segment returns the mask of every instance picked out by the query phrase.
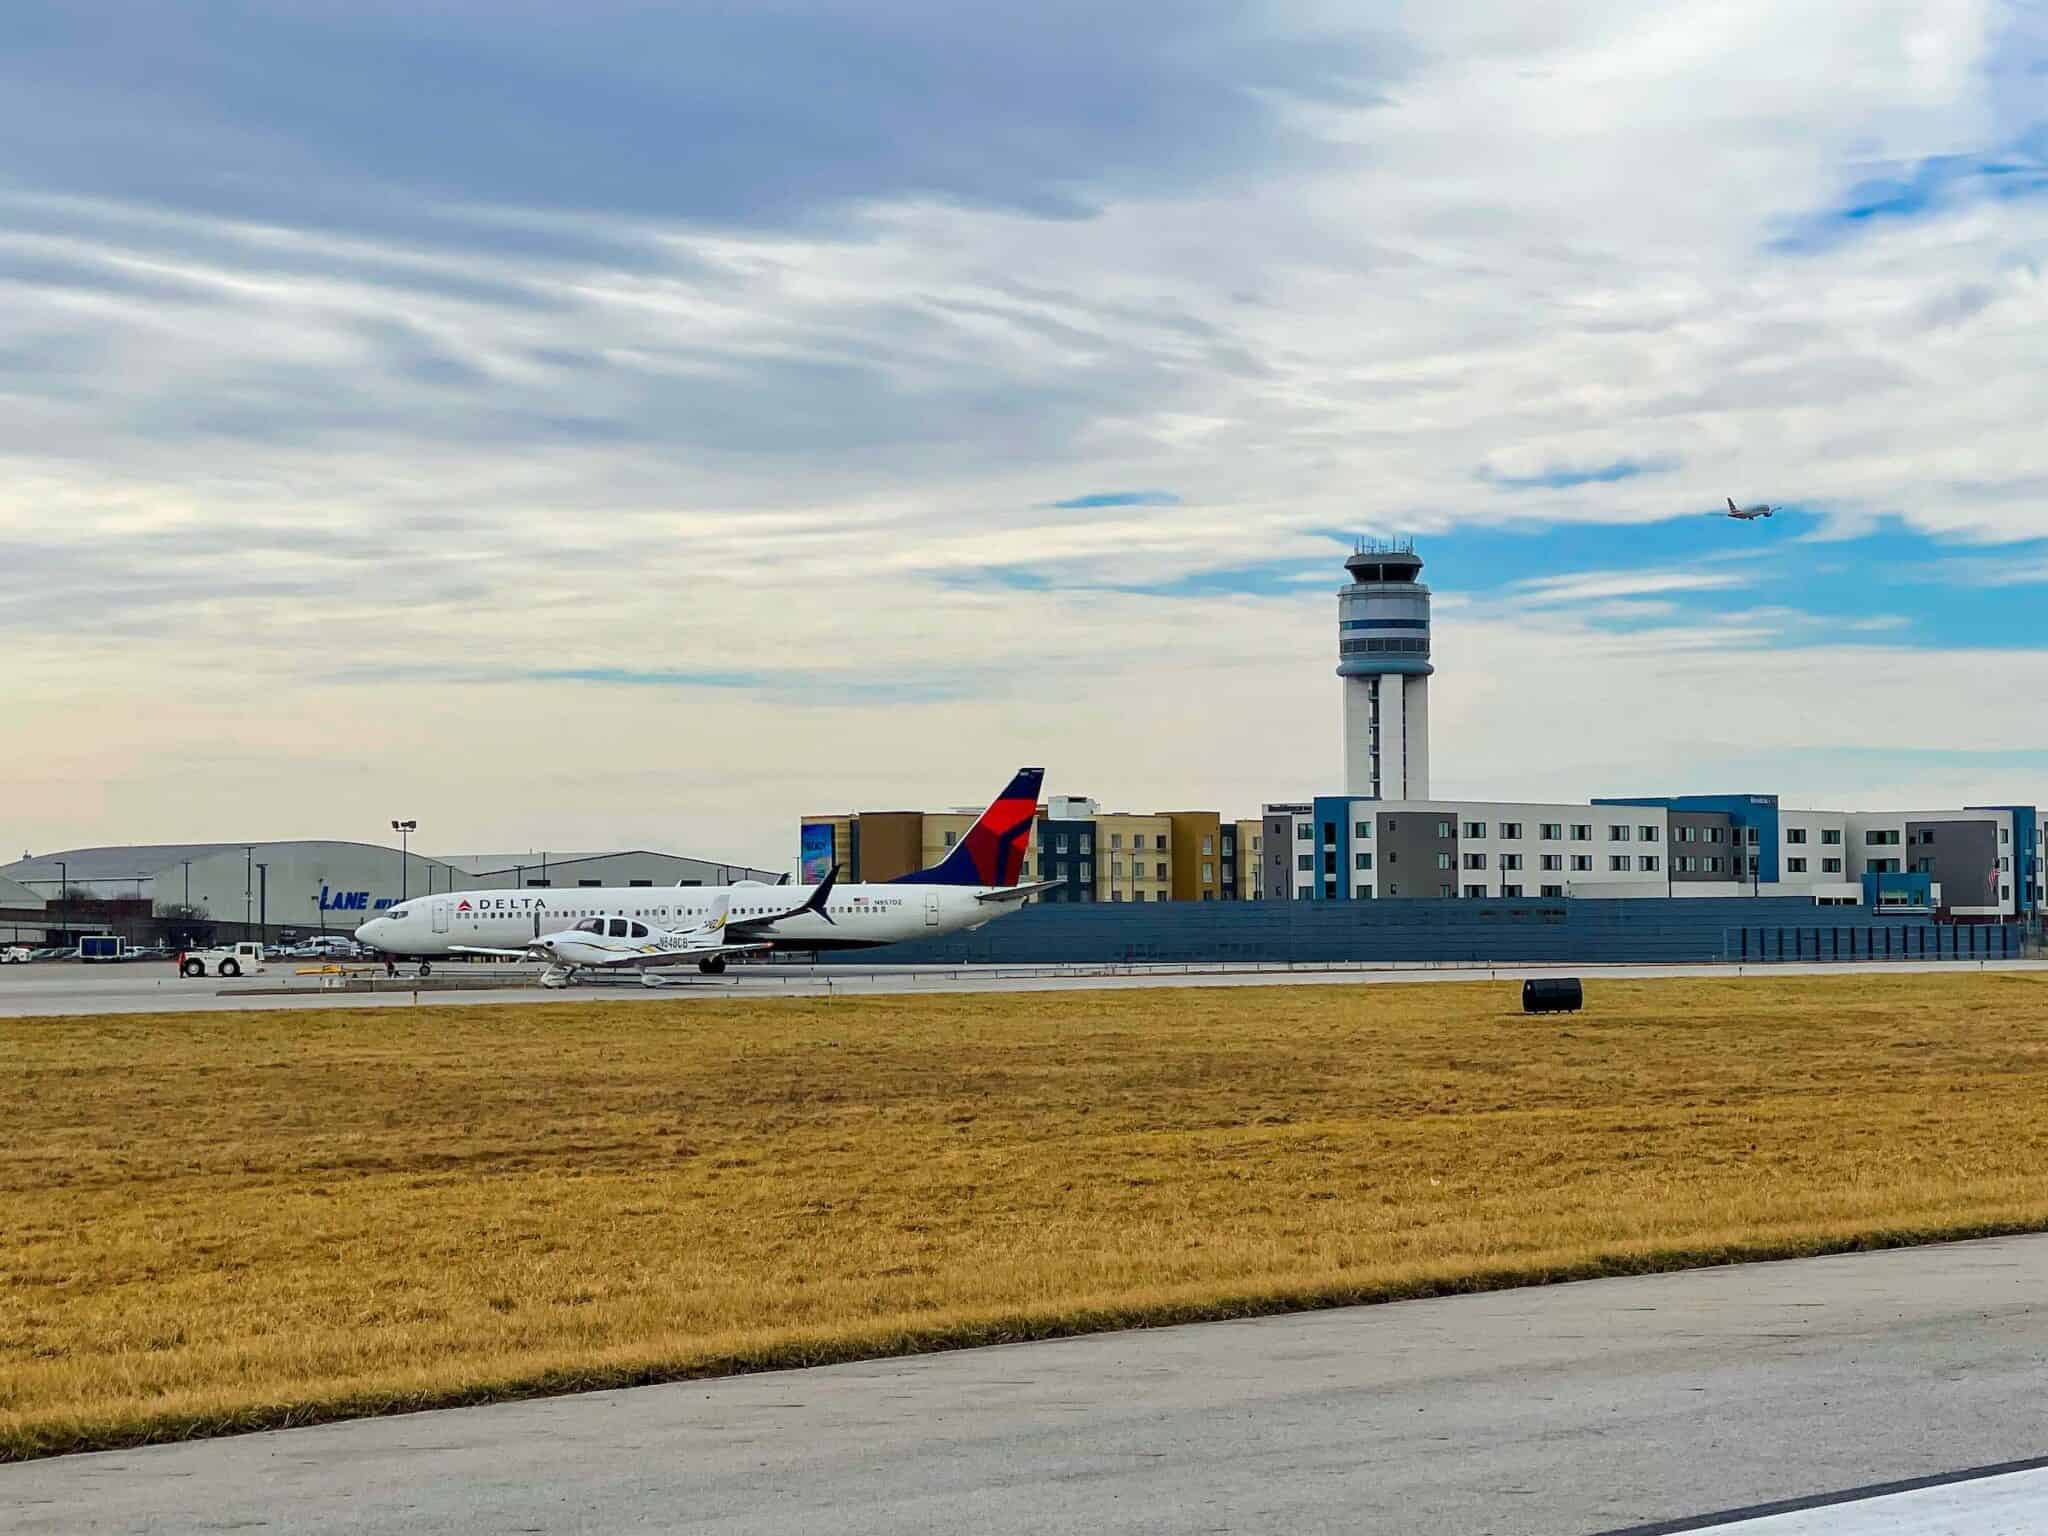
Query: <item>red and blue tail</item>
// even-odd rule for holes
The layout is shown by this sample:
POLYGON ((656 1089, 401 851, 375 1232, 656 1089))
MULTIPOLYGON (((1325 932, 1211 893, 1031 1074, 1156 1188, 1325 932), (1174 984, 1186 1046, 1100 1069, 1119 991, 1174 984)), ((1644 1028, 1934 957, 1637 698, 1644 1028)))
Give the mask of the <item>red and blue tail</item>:
POLYGON ((898 883, 993 887, 1013 886, 1019 884, 1044 773, 1042 768, 1022 768, 941 863, 899 878, 898 883))

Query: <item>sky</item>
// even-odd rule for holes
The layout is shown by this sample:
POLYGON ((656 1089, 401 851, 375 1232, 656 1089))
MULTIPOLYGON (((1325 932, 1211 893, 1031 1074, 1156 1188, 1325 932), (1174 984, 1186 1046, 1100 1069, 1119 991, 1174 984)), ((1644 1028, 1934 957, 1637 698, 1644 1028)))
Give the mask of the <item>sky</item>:
POLYGON ((37 853, 98 843, 317 836, 386 840, 391 818, 417 818, 423 851, 649 846, 786 867, 803 813, 984 802, 1021 763, 1114 809, 1213 807, 1230 814, 1342 786, 1334 594, 1355 537, 1413 536, 1436 594, 1432 790, 1505 799, 1738 790, 1829 808, 2048 802, 2048 4, 1988 3, 1191 4, 983 9, 916 0, 705 6, 479 0, 13 1, 0 69, 0 645, 6 660, 0 834, 37 853), (1712 518, 1726 496, 1785 508, 1767 523, 1712 518))

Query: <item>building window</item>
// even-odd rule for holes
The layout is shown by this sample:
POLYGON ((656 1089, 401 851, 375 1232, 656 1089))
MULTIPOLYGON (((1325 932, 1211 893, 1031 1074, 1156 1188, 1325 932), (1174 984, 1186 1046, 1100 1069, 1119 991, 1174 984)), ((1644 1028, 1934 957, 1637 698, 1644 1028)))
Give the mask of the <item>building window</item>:
POLYGON ((1541 823, 1540 828, 1540 835, 1542 839, 1547 841, 1562 840, 1562 824, 1550 823, 1541 823))
POLYGON ((1488 893, 1484 884, 1467 884, 1464 888, 1465 897, 1469 899, 1484 899, 1488 893))
POLYGON ((1213 837, 1209 835, 1204 835, 1201 841, 1200 853, 1205 856, 1213 854, 1213 837))
POLYGON ((1655 826, 1645 825, 1638 828, 1640 840, 1647 842, 1656 842, 1658 834, 1658 830, 1655 826))
POLYGON ((1214 878, 1214 867, 1212 863, 1204 862, 1201 866, 1201 881, 1206 884, 1212 882, 1214 878))
POLYGON ((1078 852, 1082 854, 1092 854, 1092 834, 1083 833, 1078 837, 1078 852))
POLYGON ((1120 903, 1124 899, 1122 891, 1112 890, 1110 898, 1112 902, 1120 903))
POLYGON ((1502 822, 1499 836, 1504 840, 1520 840, 1523 835, 1523 828, 1520 822, 1502 822))
POLYGON ((959 834, 953 831, 949 831, 944 834, 944 846, 949 849, 953 848, 957 843, 959 834))
POLYGON ((1504 885, 1502 889, 1502 897, 1507 898, 1520 898, 1523 894, 1523 888, 1519 885, 1504 885))
POLYGON ((1645 855, 1640 857, 1640 869, 1644 872, 1654 873, 1659 872, 1661 865, 1660 855, 1645 855))
POLYGON ((1314 856, 1310 854, 1300 854, 1297 859, 1297 870, 1304 873, 1314 873, 1314 856))
POLYGON ((1110 845, 1113 850, 1121 850, 1122 846, 1122 833, 1112 833, 1110 845))
POLYGON ((1296 833, 1298 840, 1313 840, 1313 828, 1311 824, 1305 821, 1297 824, 1296 833))
POLYGON ((1563 856, 1554 854, 1543 854, 1541 858, 1541 868, 1546 871, 1561 871, 1563 867, 1563 856))
POLYGON ((1786 830, 1786 842, 1791 845, 1804 845, 1808 839, 1807 831, 1803 828, 1793 827, 1786 830))
POLYGON ((1828 828, 1821 831, 1821 841, 1824 846, 1839 846, 1843 841, 1841 829, 1828 828))
POLYGON ((1724 840, 1724 829, 1718 826, 1713 826, 1704 829, 1704 840, 1711 844, 1721 844, 1724 840))
POLYGON ((1083 881, 1092 881, 1092 863, 1088 861, 1082 861, 1078 868, 1078 878, 1083 881))
POLYGON ((1632 836, 1630 827, 1623 825, 1609 826, 1609 840, 1618 842, 1630 841, 1632 836))
POLYGON ((1166 834, 1155 834, 1154 846, 1156 851, 1165 852, 1169 850, 1169 840, 1166 834))
POLYGON ((1355 869, 1360 870, 1368 870, 1372 868, 1372 854, 1368 852, 1360 852, 1355 855, 1355 869))
POLYGON ((1155 863, 1155 878, 1159 880, 1164 881, 1168 879, 1168 864, 1164 862, 1155 863))
POLYGON ((1368 821, 1358 821, 1354 827, 1354 836, 1358 839, 1369 839, 1372 832, 1372 823, 1368 821))
POLYGON ((1573 824, 1571 834, 1572 840, 1579 841, 1590 841, 1592 837, 1592 829, 1591 824, 1573 824))
POLYGON ((1454 823, 1447 821, 1438 821, 1437 826, 1437 837, 1441 839, 1450 839, 1454 834, 1454 823))
POLYGON ((1561 898, 1566 894, 1563 885, 1543 885, 1540 889, 1541 895, 1546 898, 1561 898))
POLYGON ((1502 870, 1519 871, 1522 867, 1522 855, 1518 853, 1502 853, 1500 857, 1500 866, 1502 870))
POLYGON ((1455 896, 1456 892, 1455 887, 1449 883, 1440 883, 1439 889, 1440 897, 1445 898, 1451 898, 1455 896))
POLYGON ((1236 850, 1234 833, 1227 832, 1222 835, 1222 845, 1221 852, 1226 859, 1232 857, 1236 850))
POLYGON ((1063 835, 1056 838, 1054 852, 1064 855, 1069 851, 1068 839, 1063 835))
POLYGON ((1122 878, 1124 874, 1124 865, 1122 859, 1112 859, 1111 874, 1112 879, 1122 878))
POLYGON ((1571 855, 1571 869, 1575 872, 1591 872, 1594 866, 1592 855, 1571 855))
POLYGON ((1838 858, 1823 858, 1822 863, 1822 872, 1838 874, 1842 872, 1842 860, 1838 858))
POLYGON ((1900 841, 1900 833, 1896 830, 1879 830, 1873 829, 1865 832, 1864 839, 1865 847, 1897 846, 1900 841))
POLYGON ((1632 863, 1631 857, 1627 855, 1610 856, 1609 869, 1613 872, 1626 872, 1630 871, 1632 863))
POLYGON ((1486 858, 1483 853, 1475 852, 1469 852, 1464 855, 1464 867, 1469 870, 1484 870, 1486 866, 1486 858))
POLYGON ((1355 886, 1355 899, 1372 899, 1374 888, 1369 884, 1355 886))
POLYGON ((1788 857, 1786 864, 1787 872, 1794 874, 1802 874, 1807 872, 1807 860, 1802 857, 1788 857))
POLYGON ((1441 852, 1436 855, 1438 870, 1448 870, 1453 868, 1452 854, 1441 852))
POLYGON ((1467 839, 1483 839, 1487 836, 1486 823, 1479 821, 1465 821, 1462 834, 1467 839))
POLYGON ((1720 874, 1723 869, 1723 860, 1717 856, 1705 859, 1706 871, 1710 874, 1720 874))

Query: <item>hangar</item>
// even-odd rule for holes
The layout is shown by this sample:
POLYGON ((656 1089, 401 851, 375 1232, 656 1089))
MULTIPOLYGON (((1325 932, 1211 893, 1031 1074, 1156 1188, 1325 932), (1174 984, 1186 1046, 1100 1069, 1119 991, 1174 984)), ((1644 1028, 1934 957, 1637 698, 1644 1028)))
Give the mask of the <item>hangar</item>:
POLYGON ((177 925, 231 928, 262 936, 351 930, 372 913, 409 896, 457 889, 544 888, 554 886, 717 884, 746 879, 774 881, 778 873, 650 850, 474 855, 431 857, 369 843, 333 840, 136 845, 64 850, 0 866, 0 932, 15 924, 62 933, 111 930, 150 939, 177 925))

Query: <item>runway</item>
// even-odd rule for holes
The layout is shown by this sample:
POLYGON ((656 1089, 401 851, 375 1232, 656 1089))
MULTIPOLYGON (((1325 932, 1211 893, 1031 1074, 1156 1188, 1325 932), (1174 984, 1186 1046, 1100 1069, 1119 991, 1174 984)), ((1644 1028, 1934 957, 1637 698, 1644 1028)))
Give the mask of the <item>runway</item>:
POLYGON ((705 1531, 737 1536, 843 1533, 1249 1532, 1582 1536, 1721 1528, 1754 1536, 1850 1536, 1854 1533, 2038 1531, 2048 1522, 2048 1483, 2031 1465, 2048 1450, 2048 1237, 2030 1237, 1550 1287, 1023 1345, 409 1416, 0 1467, 0 1527, 12 1532, 186 1532, 254 1528, 333 1533, 705 1531))
POLYGON ((718 978, 687 972, 656 991, 619 978, 562 990, 506 983, 537 968, 441 965, 432 990, 337 991, 287 965, 237 982, 180 978, 167 963, 93 966, 71 963, 0 967, 0 1017, 59 1016, 106 1013, 216 1011, 302 1007, 371 1007, 750 997, 829 997, 921 993, 1029 992, 1199 986, 1210 987, 1508 982, 1535 976, 1580 975, 1593 987, 1602 979, 1881 974, 1999 971, 2048 973, 2048 960, 1747 965, 1539 966, 1436 965, 1382 966, 1018 966, 775 965, 738 967, 718 978), (458 984, 472 975, 487 984, 465 989, 458 984), (284 985, 298 990, 286 997, 276 994, 284 985))

